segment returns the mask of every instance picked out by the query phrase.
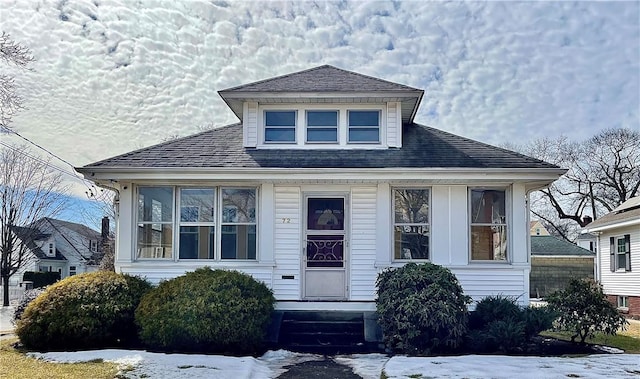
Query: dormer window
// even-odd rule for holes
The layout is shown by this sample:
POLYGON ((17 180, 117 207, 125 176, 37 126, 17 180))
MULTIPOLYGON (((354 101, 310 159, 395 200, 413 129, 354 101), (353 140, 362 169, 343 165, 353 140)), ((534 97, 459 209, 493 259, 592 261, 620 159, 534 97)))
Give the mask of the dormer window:
POLYGON ((265 143, 296 143, 296 111, 279 111, 265 111, 265 143))
POLYGON ((307 128, 306 141, 310 143, 338 143, 338 111, 323 111, 311 110, 306 112, 306 124, 307 128))
POLYGON ((48 246, 48 253, 47 255, 51 257, 55 256, 55 244, 53 243, 49 243, 48 246))
POLYGON ((380 111, 370 110, 350 110, 348 113, 348 143, 380 143, 380 111))

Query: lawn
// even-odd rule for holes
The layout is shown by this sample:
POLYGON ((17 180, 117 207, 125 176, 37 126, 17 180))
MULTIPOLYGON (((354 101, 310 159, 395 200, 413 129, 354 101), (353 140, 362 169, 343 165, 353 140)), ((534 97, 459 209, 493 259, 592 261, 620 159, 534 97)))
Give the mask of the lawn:
MULTIPOLYGON (((640 323, 636 322, 631 322, 624 331, 620 331, 617 335, 613 336, 607 335, 600 333, 596 334, 595 338, 586 340, 587 343, 593 344, 604 345, 618 348, 623 350, 627 353, 636 354, 640 354, 640 323)), ((571 334, 566 332, 559 332, 545 331, 540 334, 546 337, 550 337, 568 341, 570 340, 571 334)))
POLYGON ((82 379, 88 378, 103 379, 113 379, 118 373, 118 368, 116 364, 101 361, 97 362, 79 363, 70 364, 66 363, 51 363, 37 360, 26 356, 23 351, 16 350, 12 345, 18 340, 16 339, 0 340, 0 362, 4 362, 0 367, 0 378, 18 378, 41 379, 57 378, 82 379))

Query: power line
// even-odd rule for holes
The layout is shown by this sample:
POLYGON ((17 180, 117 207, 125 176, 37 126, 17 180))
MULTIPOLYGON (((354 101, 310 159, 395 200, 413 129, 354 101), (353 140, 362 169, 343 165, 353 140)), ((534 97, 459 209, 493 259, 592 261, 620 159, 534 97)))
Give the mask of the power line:
POLYGON ((79 177, 75 174, 67 171, 62 168, 58 167, 43 159, 29 154, 26 152, 16 148, 4 142, 0 141, 0 145, 12 150, 27 157, 40 163, 51 169, 55 170, 61 173, 79 181, 87 187, 92 196, 94 196, 94 190, 88 185, 89 181, 85 179, 79 177))
POLYGON ((14 130, 6 126, 2 126, 2 130, 0 132, 7 132, 13 134, 14 134, 24 140, 36 147, 44 151, 53 157, 65 163, 75 170, 75 166, 66 160, 58 156, 49 150, 38 144, 23 136, 14 130))

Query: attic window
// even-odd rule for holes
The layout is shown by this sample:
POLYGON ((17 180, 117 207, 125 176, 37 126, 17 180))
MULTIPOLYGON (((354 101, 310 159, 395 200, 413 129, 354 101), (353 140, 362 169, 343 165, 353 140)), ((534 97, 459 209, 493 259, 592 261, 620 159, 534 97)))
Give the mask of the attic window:
POLYGON ((268 143, 295 143, 296 139, 295 133, 296 127, 296 111, 265 111, 265 142, 268 143))
POLYGON ((349 143, 380 143, 380 111, 362 110, 350 110, 348 113, 348 122, 349 126, 348 135, 348 139, 349 143))

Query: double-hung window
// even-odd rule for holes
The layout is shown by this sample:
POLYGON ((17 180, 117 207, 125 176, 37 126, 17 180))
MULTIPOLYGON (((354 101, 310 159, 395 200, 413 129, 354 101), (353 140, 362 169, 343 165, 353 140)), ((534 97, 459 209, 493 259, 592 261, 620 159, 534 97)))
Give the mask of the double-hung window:
POLYGON ((264 130, 265 134, 264 139, 266 143, 296 143, 296 122, 297 112, 292 110, 268 110, 264 112, 265 128, 264 130))
POLYGON ((470 189, 470 235, 471 259, 478 261, 507 261, 507 240, 506 191, 501 189, 470 189))
POLYGON ((348 110, 348 143, 380 143, 380 121, 381 115, 379 110, 348 110))
POLYGON ((429 189, 423 189, 414 188, 410 189, 393 189, 393 205, 394 223, 393 227, 394 243, 394 259, 429 259, 429 243, 430 229, 429 218, 430 198, 429 189))
POLYGON ((326 111, 310 110, 306 112, 306 124, 307 128, 306 133, 306 141, 310 143, 334 143, 338 142, 338 111, 326 111))
POLYGON ((238 188, 222 188, 222 208, 221 241, 221 255, 222 259, 256 259, 256 193, 255 189, 238 188))
POLYGON ((619 271, 631 271, 631 258, 630 253, 631 247, 630 240, 630 236, 628 233, 627 235, 615 237, 610 237, 610 268, 612 272, 619 271))
POLYGON ((216 210, 215 206, 216 192, 215 188, 181 188, 179 201, 180 217, 179 259, 213 259, 215 250, 215 228, 216 210))
POLYGON ((173 187, 140 187, 138 190, 138 211, 137 234, 137 258, 171 258, 173 249, 173 224, 174 194, 173 187))

